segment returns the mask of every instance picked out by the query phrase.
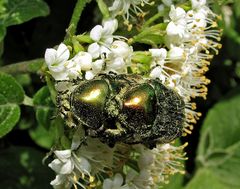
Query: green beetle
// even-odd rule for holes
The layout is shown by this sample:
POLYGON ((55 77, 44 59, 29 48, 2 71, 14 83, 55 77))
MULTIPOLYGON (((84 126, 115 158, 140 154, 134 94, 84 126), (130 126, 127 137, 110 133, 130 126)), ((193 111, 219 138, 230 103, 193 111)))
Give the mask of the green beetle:
POLYGON ((157 79, 145 79, 138 75, 131 75, 123 74, 119 75, 113 74, 102 74, 89 81, 83 80, 78 80, 67 90, 59 92, 57 98, 57 103, 62 117, 67 121, 68 125, 77 127, 82 125, 86 133, 86 135, 99 138, 102 142, 106 143, 110 146, 114 146, 115 142, 121 142, 129 144, 136 144, 140 143, 152 148, 158 143, 167 143, 182 135, 183 126, 185 119, 185 105, 183 99, 173 90, 166 87, 157 79))

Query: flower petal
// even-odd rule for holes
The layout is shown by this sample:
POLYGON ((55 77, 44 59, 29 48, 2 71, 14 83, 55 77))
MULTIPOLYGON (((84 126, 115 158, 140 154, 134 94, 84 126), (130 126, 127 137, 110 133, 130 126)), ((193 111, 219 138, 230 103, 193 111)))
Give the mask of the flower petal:
POLYGON ((153 57, 158 57, 160 59, 165 59, 167 55, 167 50, 165 48, 161 48, 159 49, 149 49, 149 50, 151 53, 153 57))
POLYGON ((116 19, 110 19, 112 20, 107 20, 103 22, 103 34, 106 35, 110 35, 114 33, 117 29, 118 27, 118 23, 116 19))
POLYGON ((111 51, 117 56, 122 56, 120 57, 126 58, 132 53, 132 49, 126 42, 118 40, 117 40, 113 42, 111 46, 111 51))
POLYGON ((111 71, 116 71, 121 70, 125 68, 125 60, 124 62, 123 58, 119 57, 114 59, 113 60, 109 65, 108 63, 107 69, 109 69, 111 71))
POLYGON ((177 59, 183 59, 184 57, 184 49, 179 47, 173 47, 169 50, 168 54, 168 58, 175 60, 174 59, 176 60, 177 59))
POLYGON ((100 59, 95 61, 92 63, 92 68, 94 72, 100 72, 103 66, 104 62, 104 60, 100 59))
POLYGON ((59 159, 55 159, 50 163, 49 162, 48 166, 57 173, 59 173, 63 164, 59 159))
POLYGON ((84 52, 80 52, 76 55, 78 56, 78 60, 81 66, 81 69, 85 71, 90 70, 92 67, 92 57, 90 53, 84 52))
POLYGON ((50 182, 51 185, 56 185, 54 186, 60 185, 64 183, 66 179, 66 176, 64 175, 56 175, 55 179, 50 182))
POLYGON ((76 155, 74 156, 73 157, 73 161, 76 169, 77 169, 81 172, 85 174, 85 173, 89 174, 91 170, 91 166, 88 160, 85 158, 81 156, 77 157, 76 155))
POLYGON ((45 61, 48 66, 50 66, 56 61, 57 51, 55 49, 51 48, 47 48, 45 52, 45 61))
POLYGON ((94 40, 95 41, 99 41, 100 40, 102 36, 103 28, 101 25, 96 25, 90 32, 90 38, 94 40))
POLYGON ((64 64, 60 64, 56 65, 58 64, 54 64, 48 67, 50 71, 58 73, 64 71, 65 67, 64 68, 64 64))
POLYGON ((92 55, 93 59, 98 58, 100 54, 100 46, 96 43, 91 43, 93 44, 89 45, 88 50, 88 52, 92 55))
POLYGON ((50 70, 50 72, 54 79, 58 81, 65 80, 69 80, 68 74, 69 73, 65 71, 61 72, 55 72, 50 70))
POLYGON ((87 80, 89 80, 93 79, 95 75, 93 71, 86 71, 85 78, 87 80))
POLYGON ((152 71, 151 70, 150 77, 156 79, 154 78, 159 78, 164 84, 165 80, 166 79, 164 74, 162 74, 162 68, 159 66, 155 67, 152 71))
POLYGON ((61 174, 71 174, 74 168, 74 165, 71 160, 68 160, 67 162, 63 164, 59 172, 61 174))
POLYGON ((58 159, 59 159, 64 162, 68 161, 68 158, 72 157, 71 156, 71 150, 58 150, 54 151, 54 152, 58 159))
POLYGON ((57 56, 58 62, 64 62, 68 60, 70 55, 70 54, 69 50, 65 44, 61 43, 58 48, 57 51, 57 56))
POLYGON ((115 187, 122 186, 123 182, 123 178, 121 174, 117 173, 114 177, 113 184, 115 187))
POLYGON ((112 189, 112 181, 109 179, 105 179, 103 183, 103 189, 112 189))

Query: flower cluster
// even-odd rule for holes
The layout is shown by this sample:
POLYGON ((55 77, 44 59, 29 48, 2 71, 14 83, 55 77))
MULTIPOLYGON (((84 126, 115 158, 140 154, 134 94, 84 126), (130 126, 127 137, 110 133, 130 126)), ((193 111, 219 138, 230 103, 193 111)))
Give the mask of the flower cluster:
POLYGON ((146 13, 140 8, 143 7, 145 6, 143 5, 151 5, 155 4, 149 0, 114 0, 114 1, 111 7, 109 7, 109 11, 110 11, 113 17, 120 15, 122 16, 124 20, 124 24, 127 25, 129 30, 131 30, 132 26, 129 22, 130 16, 132 20, 133 19, 134 19, 136 15, 143 18, 146 13))
POLYGON ((208 66, 213 56, 212 53, 217 54, 220 47, 221 49, 220 39, 220 31, 216 29, 217 25, 215 20, 217 17, 207 6, 205 0, 191 0, 192 9, 186 11, 182 8, 171 5, 169 15, 166 19, 167 21, 166 34, 166 43, 167 49, 162 48, 160 49, 150 49, 153 59, 151 64, 152 70, 149 77, 158 78, 166 85, 174 89, 184 98, 186 106, 186 118, 187 118, 185 130, 188 134, 192 127, 191 123, 196 123, 201 113, 195 112, 196 104, 190 101, 192 98, 199 97, 203 97, 205 100, 207 93, 207 89, 206 85, 210 82, 204 75, 207 70, 208 72, 208 66))
MULTIPOLYGON (((221 31, 218 30, 216 21, 218 18, 207 5, 206 0, 180 1, 185 3, 186 7, 174 4, 172 0, 162 0, 161 5, 148 0, 114 0, 108 9, 110 17, 103 20, 102 25, 97 25, 89 32, 79 36, 75 36, 77 40, 82 36, 88 38, 84 42, 78 41, 82 48, 76 50, 71 43, 62 43, 55 49, 47 49, 45 53, 45 60, 49 75, 57 81, 66 81, 73 82, 78 79, 90 80, 99 74, 113 72, 117 74, 139 73, 147 78, 158 79, 162 84, 175 91, 181 96, 185 103, 185 122, 184 129, 185 133, 191 133, 192 124, 196 122, 201 114, 195 111, 196 105, 193 101, 196 96, 206 98, 208 80, 204 75, 213 56, 221 46, 219 42, 221 31), (128 31, 132 29, 128 40, 121 31, 125 29, 124 23, 130 26, 129 19, 146 13, 141 8, 150 5, 148 12, 157 13, 146 20, 144 27, 128 27, 128 31), (136 41, 148 45, 136 45, 136 51, 133 40, 137 38, 131 34, 135 35, 142 40, 136 41), (120 24, 122 17, 124 21, 120 24)), ((182 161, 186 159, 183 151, 186 144, 179 146, 172 144, 157 144, 152 150, 141 144, 133 145, 118 143, 112 148, 96 139, 86 137, 80 126, 67 134, 72 143, 70 149, 59 148, 53 152, 55 158, 48 166, 57 173, 56 179, 51 182, 54 188, 69 188, 78 186, 82 188, 125 189, 146 189, 157 188, 168 181, 168 176, 178 173, 184 174, 182 161)))
POLYGON ((55 80, 69 80, 83 77, 87 80, 92 79, 96 75, 100 73, 106 73, 111 71, 118 73, 127 73, 127 68, 131 66, 131 56, 133 51, 132 47, 125 42, 124 37, 114 36, 113 34, 116 30, 118 26, 118 23, 116 19, 111 19, 103 22, 103 25, 98 25, 93 28, 90 32, 90 37, 93 42, 88 47, 87 52, 81 51, 77 53, 69 60, 70 52, 68 48, 65 44, 61 43, 57 49, 47 49, 45 53, 45 60, 48 67, 50 73, 55 80), (82 74, 84 71, 84 77, 82 74))

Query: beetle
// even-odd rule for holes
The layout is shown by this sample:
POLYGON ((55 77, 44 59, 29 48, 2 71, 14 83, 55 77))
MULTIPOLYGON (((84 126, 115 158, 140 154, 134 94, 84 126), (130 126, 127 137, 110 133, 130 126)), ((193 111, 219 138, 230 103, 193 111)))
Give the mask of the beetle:
POLYGON ((59 91, 57 97, 57 104, 61 115, 68 125, 76 127, 82 126, 87 136, 99 138, 102 142, 107 144, 112 147, 118 142, 122 142, 128 144, 136 144, 141 143, 152 149, 158 143, 167 143, 172 141, 182 135, 183 126, 185 121, 185 105, 182 97, 173 90, 163 85, 159 79, 146 79, 139 75, 131 74, 102 74, 90 80, 84 80, 80 79, 73 82, 64 82, 70 86, 65 90, 59 91))

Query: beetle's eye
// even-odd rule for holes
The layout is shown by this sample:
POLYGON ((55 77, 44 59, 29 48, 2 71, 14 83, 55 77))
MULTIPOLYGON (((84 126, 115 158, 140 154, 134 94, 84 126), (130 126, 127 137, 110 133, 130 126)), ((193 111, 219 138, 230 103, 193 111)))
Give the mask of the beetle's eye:
POLYGON ((100 126, 103 119, 103 110, 105 105, 106 99, 109 93, 109 88, 107 83, 103 80, 93 80, 84 83, 76 88, 74 91, 71 96, 71 107, 73 110, 82 121, 90 127, 94 127, 96 128, 100 126))
POLYGON ((153 123, 155 117, 155 113, 156 99, 155 95, 154 90, 149 84, 143 84, 138 86, 131 89, 124 94, 123 101, 123 112, 127 118, 126 120, 129 125, 135 126, 148 125, 153 123))

